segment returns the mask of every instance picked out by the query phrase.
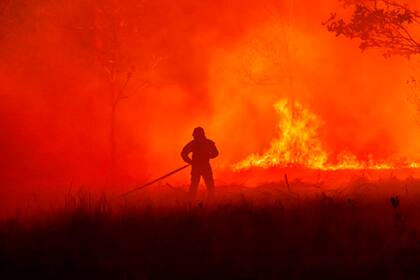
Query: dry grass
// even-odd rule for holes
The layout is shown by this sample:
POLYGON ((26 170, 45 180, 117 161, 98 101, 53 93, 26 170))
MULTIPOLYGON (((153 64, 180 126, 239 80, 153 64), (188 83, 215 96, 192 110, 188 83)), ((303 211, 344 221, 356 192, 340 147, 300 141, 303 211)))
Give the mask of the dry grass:
MULTIPOLYGON (((402 193, 378 195, 369 194, 369 189, 388 186, 397 190, 407 182, 389 180, 373 183, 356 181, 346 190, 327 191, 313 186, 312 194, 306 196, 295 189, 306 187, 292 181, 290 192, 281 185, 268 184, 255 189, 226 188, 212 204, 197 202, 191 206, 184 200, 182 191, 172 193, 172 203, 162 204, 150 198, 142 200, 134 199, 120 203, 110 203, 105 196, 96 197, 86 193, 71 194, 67 196, 64 206, 37 217, 8 219, 0 224, 0 258, 2 279, 20 278, 83 279, 243 279, 336 278, 394 278, 420 278, 420 198, 415 194, 402 193)), ((169 200, 167 194, 161 199, 169 200)))

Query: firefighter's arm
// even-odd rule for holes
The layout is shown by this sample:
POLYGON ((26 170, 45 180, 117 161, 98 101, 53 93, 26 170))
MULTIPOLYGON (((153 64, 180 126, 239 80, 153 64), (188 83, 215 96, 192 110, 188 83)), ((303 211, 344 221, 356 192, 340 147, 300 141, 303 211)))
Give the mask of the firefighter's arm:
POLYGON ((192 152, 191 143, 188 144, 182 149, 181 156, 184 161, 189 164, 192 164, 192 160, 189 156, 190 153, 192 152))
POLYGON ((214 142, 212 142, 210 153, 210 157, 211 159, 216 158, 219 154, 219 152, 214 142))

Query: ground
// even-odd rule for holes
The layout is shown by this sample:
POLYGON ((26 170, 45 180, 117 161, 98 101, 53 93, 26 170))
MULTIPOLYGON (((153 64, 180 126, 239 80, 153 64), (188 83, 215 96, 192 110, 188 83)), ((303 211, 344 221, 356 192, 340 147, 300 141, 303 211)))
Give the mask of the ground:
POLYGON ((353 177, 346 185, 336 187, 307 183, 294 179, 262 185, 252 188, 232 185, 219 186, 218 195, 214 201, 206 201, 204 190, 192 204, 185 199, 185 188, 162 184, 121 200, 103 195, 93 195, 84 191, 68 194, 62 207, 5 219, 0 224, 0 258, 2 279, 26 278, 67 279, 230 279, 355 278, 405 278, 414 279, 420 277, 420 191, 420 181, 412 178, 401 179, 390 177, 374 180, 365 176, 353 177))

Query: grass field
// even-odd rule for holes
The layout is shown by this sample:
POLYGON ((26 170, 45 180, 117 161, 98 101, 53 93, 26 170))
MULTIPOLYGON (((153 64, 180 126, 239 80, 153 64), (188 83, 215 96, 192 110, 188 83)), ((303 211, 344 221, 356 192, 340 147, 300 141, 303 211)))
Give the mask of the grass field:
POLYGON ((246 188, 239 186, 221 186, 217 198, 211 202, 205 201, 204 193, 200 193, 196 201, 190 204, 185 198, 184 189, 166 185, 155 187, 120 201, 112 200, 108 197, 80 192, 68 193, 61 207, 6 219, 0 223, 0 279, 225 279, 286 279, 313 278, 415 279, 420 277, 420 191, 420 181, 412 179, 402 180, 391 178, 375 181, 359 178, 344 186, 329 189, 296 181, 266 184, 255 188, 246 188))

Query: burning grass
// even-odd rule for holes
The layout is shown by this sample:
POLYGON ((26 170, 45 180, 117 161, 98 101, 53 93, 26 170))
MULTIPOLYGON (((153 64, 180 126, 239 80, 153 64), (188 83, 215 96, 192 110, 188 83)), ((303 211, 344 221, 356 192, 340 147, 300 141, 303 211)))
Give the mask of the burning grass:
POLYGON ((286 168, 295 167, 302 167, 310 169, 327 171, 348 170, 381 170, 404 169, 418 169, 419 163, 415 160, 390 158, 385 160, 379 160, 375 159, 373 154, 368 154, 365 160, 361 160, 354 154, 345 150, 341 151, 335 158, 331 158, 324 145, 319 132, 323 122, 320 118, 297 102, 289 102, 286 98, 273 105, 279 116, 279 120, 278 129, 279 133, 276 139, 271 142, 270 147, 263 155, 251 154, 245 159, 233 165, 233 170, 238 171, 251 169, 253 167, 262 168, 266 169, 276 167, 286 168))
POLYGON ((419 182, 415 180, 407 181, 392 179, 373 182, 360 178, 347 186, 345 191, 329 191, 292 180, 288 190, 283 184, 273 183, 250 189, 238 186, 220 187, 218 199, 209 204, 198 201, 192 205, 186 203, 182 188, 169 187, 165 193, 154 188, 122 202, 110 202, 106 197, 96 197, 83 193, 68 195, 64 207, 27 219, 23 217, 2 221, 0 225, 0 257, 3 279, 19 278, 88 279, 158 279, 178 278, 191 279, 265 279, 296 278, 321 276, 329 278, 418 278, 420 274, 420 209, 419 182), (314 190, 303 194, 296 190, 306 188, 314 190), (171 199, 173 203, 162 203, 171 199))

